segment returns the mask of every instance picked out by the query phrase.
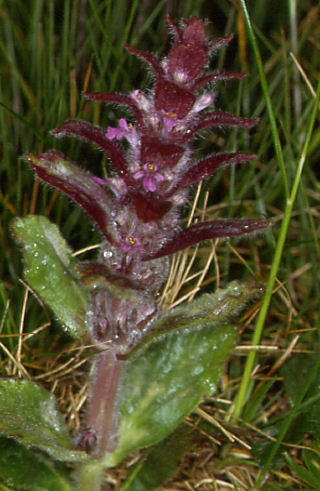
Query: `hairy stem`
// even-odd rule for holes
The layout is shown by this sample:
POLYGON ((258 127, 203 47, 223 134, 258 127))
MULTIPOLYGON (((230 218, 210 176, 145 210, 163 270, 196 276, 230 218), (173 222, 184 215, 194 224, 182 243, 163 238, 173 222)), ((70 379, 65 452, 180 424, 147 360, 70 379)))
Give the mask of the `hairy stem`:
POLYGON ((87 416, 87 429, 82 433, 83 440, 87 446, 86 450, 98 458, 80 466, 76 472, 77 487, 77 491, 101 491, 104 482, 105 462, 105 454, 113 451, 117 443, 117 431, 118 425, 117 402, 118 387, 120 378, 122 362, 118 360, 114 348, 100 353, 95 359, 94 374, 91 386, 91 391, 87 416), (90 437, 95 436, 94 442, 90 449, 90 437))
POLYGON ((93 453, 101 458, 106 452, 110 452, 115 448, 117 441, 117 433, 118 419, 116 402, 122 362, 117 359, 115 350, 110 350, 104 352, 97 356, 95 363, 95 372, 91 390, 91 396, 89 404, 87 420, 87 426, 97 435, 97 442, 93 453))

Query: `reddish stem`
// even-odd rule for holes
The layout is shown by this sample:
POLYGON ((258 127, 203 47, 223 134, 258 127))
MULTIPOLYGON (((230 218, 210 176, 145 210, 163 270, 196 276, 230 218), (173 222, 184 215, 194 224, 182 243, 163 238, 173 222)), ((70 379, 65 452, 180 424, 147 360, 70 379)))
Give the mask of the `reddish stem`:
POLYGON ((110 350, 104 352, 97 356, 95 363, 95 371, 91 389, 91 398, 89 404, 87 420, 88 426, 97 436, 97 442, 93 453, 98 456, 102 456, 107 452, 111 452, 115 447, 117 443, 117 430, 118 424, 117 403, 117 394, 121 371, 121 361, 117 359, 115 350, 110 350))

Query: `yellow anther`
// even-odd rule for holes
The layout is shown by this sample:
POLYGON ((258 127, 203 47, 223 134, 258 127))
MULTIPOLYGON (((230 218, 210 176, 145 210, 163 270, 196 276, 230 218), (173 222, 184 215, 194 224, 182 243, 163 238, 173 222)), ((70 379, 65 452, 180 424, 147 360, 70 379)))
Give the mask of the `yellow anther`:
POLYGON ((176 119, 178 115, 176 114, 178 113, 174 113, 166 112, 166 114, 165 112, 166 116, 172 119, 176 119))

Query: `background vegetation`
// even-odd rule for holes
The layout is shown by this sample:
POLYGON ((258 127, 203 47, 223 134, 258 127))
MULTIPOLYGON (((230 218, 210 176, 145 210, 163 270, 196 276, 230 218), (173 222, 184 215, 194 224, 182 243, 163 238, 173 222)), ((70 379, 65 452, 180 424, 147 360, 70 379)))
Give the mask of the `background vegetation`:
MULTIPOLYGON (((226 369, 219 393, 206 401, 185 424, 192 429, 179 470, 163 490, 252 490, 320 489, 320 426, 319 305, 320 279, 318 271, 320 195, 318 162, 320 133, 315 126, 318 117, 317 86, 320 68, 320 44, 319 7, 310 0, 251 0, 247 2, 248 19, 241 0, 192 1, 104 0, 11 0, 0 2, 0 246, 0 374, 34 378, 57 395, 71 428, 78 429, 85 400, 86 361, 61 333, 47 311, 21 281, 22 271, 20 253, 10 234, 10 223, 14 217, 32 213, 45 215, 60 226, 62 232, 76 251, 95 245, 101 239, 82 212, 57 192, 39 184, 20 155, 28 151, 37 152, 54 147, 97 174, 108 171, 109 163, 97 150, 79 141, 54 139, 48 132, 66 119, 80 118, 105 126, 113 123, 124 111, 120 108, 89 103, 81 98, 81 91, 128 91, 149 86, 152 79, 140 62, 124 50, 125 43, 163 55, 169 45, 164 16, 169 12, 175 18, 194 14, 209 20, 208 31, 213 38, 234 32, 236 38, 212 60, 212 69, 249 72, 248 77, 240 82, 232 81, 218 86, 217 108, 244 116, 261 118, 259 125, 252 131, 223 129, 205 134, 198 141, 199 153, 236 150, 255 152, 258 160, 237 167, 227 168, 199 190, 193 217, 268 216, 274 225, 266 235, 244 240, 206 244, 177 259, 177 267, 163 298, 168 306, 195 295, 199 289, 211 291, 233 279, 252 279, 266 284, 266 296, 260 304, 251 307, 241 323, 239 343, 226 369), (186 281, 186 267, 192 278, 186 281)), ((136 460, 135 457, 107 476, 110 489, 117 490, 136 460)))

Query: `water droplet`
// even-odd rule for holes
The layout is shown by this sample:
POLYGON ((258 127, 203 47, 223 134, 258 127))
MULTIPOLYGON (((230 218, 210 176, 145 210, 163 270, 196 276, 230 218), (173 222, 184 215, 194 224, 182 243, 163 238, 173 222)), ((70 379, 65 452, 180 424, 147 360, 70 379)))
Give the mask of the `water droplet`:
POLYGON ((113 255, 112 251, 108 250, 105 250, 103 253, 104 258, 109 258, 113 256, 113 255))
POLYGON ((204 368, 200 365, 198 366, 196 366, 192 371, 192 375, 200 375, 202 372, 203 374, 204 368))

